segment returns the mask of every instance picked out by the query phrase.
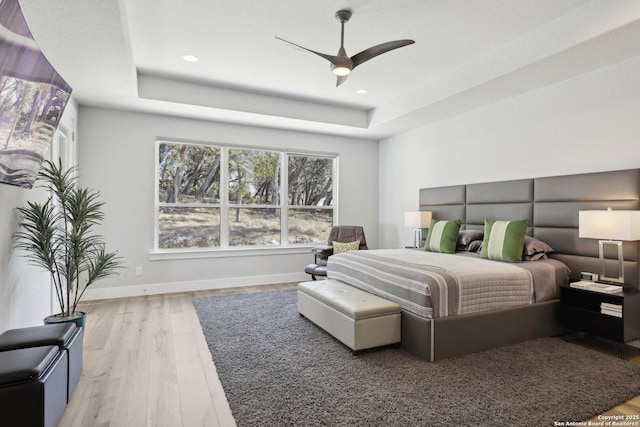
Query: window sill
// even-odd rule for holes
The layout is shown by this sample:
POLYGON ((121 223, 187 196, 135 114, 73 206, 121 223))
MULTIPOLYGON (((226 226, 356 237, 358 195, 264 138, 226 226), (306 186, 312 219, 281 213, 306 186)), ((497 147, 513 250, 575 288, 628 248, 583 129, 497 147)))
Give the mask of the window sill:
POLYGON ((149 253, 149 260, 154 261, 184 259, 219 258, 237 257, 258 256, 265 256, 310 253, 313 246, 296 246, 292 247, 286 247, 254 248, 247 247, 237 248, 215 249, 165 250, 157 250, 149 253))

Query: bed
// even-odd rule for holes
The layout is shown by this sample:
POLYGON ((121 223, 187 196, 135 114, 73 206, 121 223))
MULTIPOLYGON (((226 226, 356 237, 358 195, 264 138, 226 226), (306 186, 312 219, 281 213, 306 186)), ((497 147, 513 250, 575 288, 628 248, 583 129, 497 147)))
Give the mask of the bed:
MULTIPOLYGON (((354 253, 347 256, 335 255, 329 259, 328 276, 400 303, 402 310, 402 346, 408 351, 430 361, 486 349, 539 337, 559 335, 564 331, 557 321, 557 286, 568 273, 570 281, 578 280, 581 271, 600 272, 597 240, 578 238, 578 211, 589 209, 640 209, 640 169, 628 170, 420 189, 420 210, 431 211, 436 219, 461 219, 463 230, 483 230, 485 218, 500 220, 528 220, 527 235, 547 243, 555 250, 546 254, 547 259, 519 265, 537 265, 533 269, 547 270, 543 265, 549 264, 557 280, 550 286, 556 290, 537 290, 533 272, 525 267, 523 277, 529 274, 531 281, 521 280, 516 291, 517 296, 498 295, 502 302, 473 301, 460 304, 458 296, 432 302, 419 309, 406 289, 414 285, 399 286, 394 292, 390 284, 403 280, 394 272, 383 272, 378 268, 366 269, 361 264, 406 264, 418 275, 429 276, 431 272, 419 271, 419 266, 433 263, 420 257, 431 256, 426 251, 397 249, 370 251, 369 255, 354 253), (362 275, 353 274, 354 270, 363 270, 362 275), (528 287, 531 294, 527 295, 522 291, 528 287)), ((624 242, 626 287, 639 288, 639 242, 624 242)), ((471 275, 485 259, 475 259, 477 255, 459 253, 439 268, 447 271, 453 263, 474 264, 463 268, 463 275, 471 275)), ((481 280, 476 277, 471 285, 478 291, 481 280)), ((497 293, 489 288, 486 294, 497 293)))
POLYGON ((403 310, 424 318, 441 318, 506 308, 558 299, 558 285, 568 282, 569 270, 564 263, 551 259, 545 259, 514 264, 480 258, 477 253, 459 252, 453 254, 430 252, 423 249, 388 249, 384 250, 354 251, 331 256, 330 278, 344 282, 398 304, 403 310))

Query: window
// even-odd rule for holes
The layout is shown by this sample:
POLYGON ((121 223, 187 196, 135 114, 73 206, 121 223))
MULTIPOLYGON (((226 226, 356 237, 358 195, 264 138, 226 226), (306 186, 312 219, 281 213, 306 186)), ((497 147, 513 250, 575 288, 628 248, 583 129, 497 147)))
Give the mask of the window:
POLYGON ((157 248, 218 247, 221 241, 220 228, 220 175, 221 149, 217 147, 190 144, 158 143, 158 163, 156 200, 157 210, 157 248))
POLYGON ((280 245, 281 239, 280 179, 280 169, 282 153, 231 148, 228 151, 228 202, 229 246, 247 246, 254 245, 261 246, 280 245))
POLYGON ((156 249, 211 249, 245 247, 277 247, 324 242, 334 221, 336 209, 334 200, 337 157, 318 154, 303 154, 264 149, 163 141, 157 142, 156 211, 156 249))
POLYGON ((326 242, 326 237, 334 221, 333 200, 334 166, 334 159, 330 158, 296 155, 290 155, 288 158, 287 179, 288 209, 288 243, 292 244, 326 242), (316 232, 322 229, 321 236, 316 232))

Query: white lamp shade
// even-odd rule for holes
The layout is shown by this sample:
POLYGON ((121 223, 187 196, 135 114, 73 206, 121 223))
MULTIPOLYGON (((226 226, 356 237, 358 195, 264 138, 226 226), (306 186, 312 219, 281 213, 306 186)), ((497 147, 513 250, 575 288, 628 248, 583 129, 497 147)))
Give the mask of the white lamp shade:
POLYGON ((617 240, 629 241, 640 240, 640 211, 620 210, 595 210, 591 211, 579 211, 579 238, 587 238, 617 240))
POLYGON ((414 211, 412 212, 404 212, 404 226, 408 228, 420 229, 429 227, 432 217, 432 212, 428 211, 414 211))

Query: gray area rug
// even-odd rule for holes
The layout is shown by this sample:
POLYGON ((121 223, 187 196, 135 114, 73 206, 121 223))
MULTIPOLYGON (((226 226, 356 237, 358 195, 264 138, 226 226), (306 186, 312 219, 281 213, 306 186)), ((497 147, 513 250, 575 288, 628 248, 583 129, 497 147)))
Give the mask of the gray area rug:
POLYGON ((354 358, 349 349, 306 319, 298 316, 296 289, 289 289, 231 296, 213 297, 194 301, 214 362, 238 426, 553 426, 555 422, 582 421, 640 394, 640 366, 554 338, 546 338, 432 363, 426 362, 400 349, 388 348, 367 351, 354 358))

